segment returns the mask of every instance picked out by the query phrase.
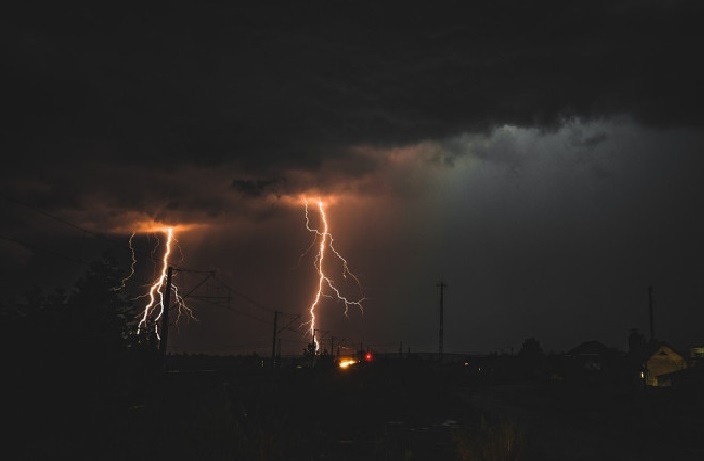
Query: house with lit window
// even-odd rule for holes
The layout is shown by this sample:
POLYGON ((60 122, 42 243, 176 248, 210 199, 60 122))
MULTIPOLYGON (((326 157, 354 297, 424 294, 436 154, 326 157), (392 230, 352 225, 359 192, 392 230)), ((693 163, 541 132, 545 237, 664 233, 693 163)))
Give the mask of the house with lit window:
POLYGON ((658 341, 650 341, 644 349, 643 362, 642 360, 645 385, 653 387, 668 387, 672 386, 672 378, 671 374, 688 368, 688 362, 686 358, 672 347, 666 343, 658 341))
POLYGON ((658 383, 666 384, 670 387, 682 390, 692 390, 698 392, 704 388, 704 347, 691 347, 686 368, 680 369, 667 374, 658 376, 658 383))

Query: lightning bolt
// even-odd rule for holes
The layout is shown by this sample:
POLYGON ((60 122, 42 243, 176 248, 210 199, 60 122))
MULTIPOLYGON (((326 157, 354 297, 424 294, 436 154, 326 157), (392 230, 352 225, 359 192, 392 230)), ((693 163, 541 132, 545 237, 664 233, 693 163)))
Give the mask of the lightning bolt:
POLYGON ((317 239, 319 239, 318 251, 314 259, 314 266, 318 274, 318 280, 317 289, 312 302, 309 308, 310 319, 307 323, 311 329, 309 330, 314 342, 316 351, 319 349, 320 345, 318 341, 315 337, 316 325, 316 310, 321 303, 321 297, 334 297, 338 300, 343 302, 345 307, 344 313, 346 317, 350 306, 357 306, 363 314, 363 297, 357 300, 353 300, 343 295, 330 278, 326 275, 324 263, 327 249, 329 249, 342 265, 342 274, 344 278, 351 277, 361 289, 361 285, 357 276, 350 272, 347 260, 335 249, 333 243, 334 239, 330 231, 323 201, 319 199, 317 203, 320 215, 320 219, 322 226, 322 230, 313 228, 310 223, 308 199, 306 197, 305 202, 306 227, 309 232, 314 233, 314 239, 308 251, 312 249, 317 239), (329 288, 332 294, 325 294, 326 287, 329 288))
MULTIPOLYGON (((172 290, 178 307, 178 320, 184 314, 191 318, 195 318, 192 312, 180 294, 176 285, 172 283, 167 288, 169 260, 172 252, 172 246, 176 244, 173 228, 169 227, 162 231, 166 234, 165 250, 162 259, 161 269, 157 278, 151 285, 148 293, 142 296, 149 298, 149 302, 145 305, 137 330, 137 334, 147 326, 149 317, 153 317, 155 335, 160 339, 158 328, 159 321, 165 311, 170 306, 165 306, 165 293, 167 289, 172 290)), ((132 240, 130 238, 130 247, 132 251, 133 266, 136 260, 134 256, 134 251, 131 244, 132 240)))
POLYGON ((120 286, 112 288, 113 291, 117 291, 125 288, 127 283, 134 274, 135 272, 134 268, 137 261, 135 256, 133 244, 133 240, 135 235, 134 231, 129 240, 129 245, 131 257, 130 273, 126 276, 120 281, 120 286))

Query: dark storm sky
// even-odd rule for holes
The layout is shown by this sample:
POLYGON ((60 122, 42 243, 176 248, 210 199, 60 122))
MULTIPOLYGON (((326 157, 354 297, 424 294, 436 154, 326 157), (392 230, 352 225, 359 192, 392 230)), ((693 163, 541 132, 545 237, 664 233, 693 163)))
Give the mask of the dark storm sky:
MULTIPOLYGON (((129 235, 143 221, 198 226, 178 235, 183 267, 217 271, 219 279, 254 302, 235 296, 229 307, 193 304, 198 321, 181 325, 171 344, 172 351, 229 353, 270 350, 272 309, 305 316, 317 282, 311 254, 301 257, 311 243, 302 197, 325 199, 336 246, 361 281, 365 310, 344 316, 341 306, 326 298, 320 309, 320 329, 350 344, 362 343, 384 350, 437 351, 439 281, 444 280, 445 352, 484 352, 521 347, 522 340, 535 336, 546 350, 563 351, 592 338, 623 350, 631 326, 648 333, 648 284, 654 287, 656 337, 682 348, 704 343, 703 146, 702 5, 686 1, 301 2, 254 4, 178 1, 157 7, 125 4, 72 6, 60 2, 24 3, 2 15, 4 93, 2 135, 5 164, 0 173, 1 210, 0 249, 4 299, 22 292, 33 280, 49 288, 72 282, 93 256, 109 246, 127 255, 129 235)), ((287 333, 283 347, 298 353, 305 343, 304 330, 287 333)), ((147 255, 157 240, 141 234, 136 239, 147 255)), ((153 261, 141 258, 142 271, 153 272, 153 261)))

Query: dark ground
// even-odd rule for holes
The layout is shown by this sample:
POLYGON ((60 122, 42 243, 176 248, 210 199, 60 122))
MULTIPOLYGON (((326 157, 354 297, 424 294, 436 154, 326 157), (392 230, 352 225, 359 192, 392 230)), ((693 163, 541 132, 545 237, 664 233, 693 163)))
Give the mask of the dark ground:
POLYGON ((166 460, 188 459, 219 460, 501 460, 506 459, 537 460, 703 460, 704 428, 701 392, 611 392, 586 386, 535 382, 489 383, 467 373, 461 365, 403 362, 370 364, 347 370, 321 367, 271 371, 260 369, 163 372, 126 395, 98 396, 90 390, 23 394, 26 411, 12 415, 15 431, 6 432, 8 442, 17 443, 15 459, 166 460), (512 448, 512 456, 505 456, 506 447, 512 448))
POLYGON ((652 389, 642 392, 612 392, 586 386, 546 385, 540 382, 496 385, 463 393, 463 401, 496 419, 509 418, 521 427, 531 445, 531 459, 548 461, 567 460, 619 460, 648 461, 653 460, 704 461, 704 403, 701 392, 681 392, 671 389, 652 389))

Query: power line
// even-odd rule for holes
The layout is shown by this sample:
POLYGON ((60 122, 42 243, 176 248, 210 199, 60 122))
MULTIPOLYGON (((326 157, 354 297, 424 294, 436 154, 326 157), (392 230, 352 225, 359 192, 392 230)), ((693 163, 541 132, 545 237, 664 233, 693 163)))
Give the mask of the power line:
MULTIPOLYGON (((21 201, 4 195, 0 195, 5 200, 24 207, 38 214, 42 215, 62 224, 97 238, 109 244, 109 248, 119 248, 120 244, 113 239, 106 237, 103 233, 99 233, 85 228, 76 224, 21 201)), ((131 250, 141 258, 147 258, 151 257, 151 253, 148 254, 142 251, 131 250)), ((30 249, 41 249, 30 244, 17 242, 30 249)), ((55 252, 52 254, 69 259, 55 252)), ((88 262, 82 261, 78 261, 84 264, 89 264, 88 262)), ((44 251, 48 253, 53 253, 49 251, 44 251)), ((6 240, 11 240, 10 238, 6 238, 6 240)))
POLYGON ((271 321, 259 318, 250 314, 246 312, 235 309, 230 306, 212 302, 207 299, 203 299, 202 302, 225 309, 229 311, 252 319, 258 321, 262 323, 269 324, 273 323, 271 321))
MULTIPOLYGON (((227 310, 233 313, 241 315, 257 321, 264 324, 272 325, 273 321, 260 318, 253 315, 247 312, 242 311, 231 307, 209 301, 206 299, 202 301, 208 304, 222 308, 227 310)), ((287 325, 287 326, 279 330, 278 329, 278 334, 285 330, 294 333, 300 333, 299 331, 292 329, 287 325)))
POLYGON ((29 209, 36 213, 54 220, 60 223, 85 233, 101 239, 113 246, 117 246, 117 242, 106 237, 104 234, 98 233, 82 227, 69 221, 54 215, 16 199, 8 197, 4 195, 0 195, 0 196, 6 200, 29 209))
POLYGON ((89 265, 91 262, 86 261, 51 250, 50 250, 34 245, 28 243, 15 238, 4 236, 0 236, 0 239, 12 242, 20 245, 28 249, 29 249, 45 253, 70 261, 83 265, 89 265))
MULTIPOLYGON (((276 311, 267 307, 251 298, 236 290, 230 286, 220 278, 217 275, 215 271, 207 271, 187 269, 177 269, 184 271, 200 273, 208 273, 208 277, 201 282, 198 286, 202 285, 209 277, 221 284, 231 292, 244 299, 253 305, 259 308, 272 313, 276 312, 290 316, 294 315, 292 314, 280 311, 276 311)), ((274 322, 262 319, 245 312, 234 309, 228 305, 226 306, 212 302, 211 299, 218 297, 200 297, 192 296, 195 298, 203 301, 203 302, 225 308, 235 313, 249 317, 260 322, 270 324, 274 322)), ((278 331, 279 333, 285 330, 292 331, 296 331, 288 328, 295 320, 300 318, 300 314, 293 317, 292 321, 278 331)))
POLYGON ((291 316, 296 315, 300 318, 300 314, 293 314, 289 312, 281 311, 277 309, 274 309, 259 302, 233 288, 220 278, 216 275, 213 277, 221 283, 233 293, 239 297, 247 301, 253 305, 257 307, 270 313, 279 312, 291 316))
MULTIPOLYGON (((199 270, 187 268, 174 267, 174 270, 183 272, 202 273, 210 274, 186 295, 190 295, 209 278, 212 278, 220 283, 232 293, 247 301, 254 306, 271 313, 278 312, 293 318, 291 322, 284 327, 277 331, 280 333, 286 330, 296 333, 300 332, 290 328, 290 326, 295 320, 300 318, 300 314, 293 314, 289 312, 277 311, 255 300, 241 292, 233 288, 216 275, 214 271, 199 270)), ((102 234, 90 230, 21 201, 8 197, 4 195, 0 195, 5 200, 24 207, 36 213, 44 216, 84 233, 98 238, 110 244, 110 247, 117 247, 118 243, 113 240, 109 239, 102 234)), ((83 265, 89 265, 90 261, 83 260, 37 246, 12 237, 0 236, 1 239, 13 242, 31 250, 43 252, 57 257, 83 265)), ((232 312, 252 319, 262 323, 271 324, 271 321, 259 318, 248 313, 234 309, 228 305, 225 307, 221 304, 215 303, 209 300, 218 298, 216 297, 206 297, 190 296, 206 303, 222 307, 232 312)), ((144 252, 137 251, 134 255, 145 256, 144 252)))
POLYGON ((95 233, 82 227, 63 219, 53 215, 38 208, 30 205, 21 201, 8 197, 4 195, 0 195, 0 196, 6 200, 25 207, 37 213, 57 221, 61 223, 79 230, 83 232, 91 234, 99 237, 104 238, 104 236, 95 233))

